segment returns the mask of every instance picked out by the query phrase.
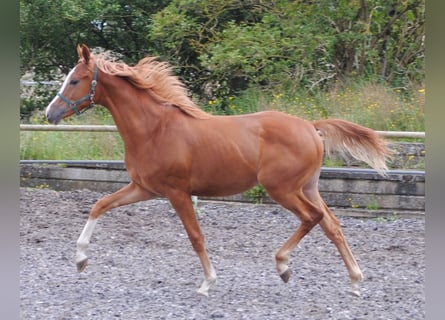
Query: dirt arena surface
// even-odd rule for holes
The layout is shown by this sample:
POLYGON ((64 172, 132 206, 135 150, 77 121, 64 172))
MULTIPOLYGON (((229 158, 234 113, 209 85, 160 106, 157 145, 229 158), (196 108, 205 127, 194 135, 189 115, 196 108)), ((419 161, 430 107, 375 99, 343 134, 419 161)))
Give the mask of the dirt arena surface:
POLYGON ((295 230, 300 222, 295 216, 279 206, 212 202, 199 202, 199 219, 207 241, 207 247, 218 276, 218 284, 211 289, 208 298, 195 294, 203 279, 200 263, 190 244, 178 217, 166 200, 149 201, 114 209, 101 217, 94 232, 89 249, 89 265, 83 273, 77 273, 74 261, 76 241, 87 219, 90 207, 105 194, 83 190, 60 192, 47 189, 35 189, 21 188, 20 215, 20 275, 21 319, 260 319, 425 319, 425 218, 397 218, 393 219, 340 217, 344 232, 364 274, 361 298, 349 294, 349 277, 335 246, 326 238, 318 226, 307 235, 292 254, 290 264, 292 275, 288 284, 283 283, 275 269, 274 253, 295 230))

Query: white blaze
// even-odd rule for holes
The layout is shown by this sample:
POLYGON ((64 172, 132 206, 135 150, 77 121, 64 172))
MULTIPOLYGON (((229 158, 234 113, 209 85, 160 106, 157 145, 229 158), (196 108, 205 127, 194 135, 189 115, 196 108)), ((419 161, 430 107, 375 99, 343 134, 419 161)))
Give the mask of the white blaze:
MULTIPOLYGON (((66 87, 69 82, 70 77, 71 77, 74 72, 76 68, 75 66, 68 74, 63 83, 61 89, 60 88, 59 93, 63 93, 66 87)), ((51 102, 47 107, 45 111, 45 114, 47 117, 50 110, 50 109, 54 102, 59 98, 58 95, 56 95, 51 102)))

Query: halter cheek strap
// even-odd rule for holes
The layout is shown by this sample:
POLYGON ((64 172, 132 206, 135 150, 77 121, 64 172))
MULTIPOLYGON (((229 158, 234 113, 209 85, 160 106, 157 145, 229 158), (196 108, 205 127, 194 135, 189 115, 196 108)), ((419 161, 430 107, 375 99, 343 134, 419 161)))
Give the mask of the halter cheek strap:
POLYGON ((57 96, 61 98, 71 109, 76 115, 79 115, 86 111, 94 106, 94 99, 95 91, 97 83, 98 68, 96 64, 94 70, 93 75, 93 79, 91 83, 90 92, 86 95, 83 97, 79 99, 74 101, 70 100, 64 96, 61 92, 57 93, 57 96), (82 103, 89 100, 90 102, 91 103, 87 107, 80 111, 79 112, 78 106, 82 103))

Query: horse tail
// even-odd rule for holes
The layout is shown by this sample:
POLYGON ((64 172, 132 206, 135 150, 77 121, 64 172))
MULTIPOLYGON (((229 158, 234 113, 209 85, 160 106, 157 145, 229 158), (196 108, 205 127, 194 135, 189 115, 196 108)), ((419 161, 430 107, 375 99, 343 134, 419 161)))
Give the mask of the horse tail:
POLYGON ((326 155, 330 157, 334 150, 342 155, 349 154, 356 159, 365 162, 383 176, 388 169, 386 163, 393 153, 388 147, 386 141, 381 138, 375 131, 348 121, 337 119, 325 119, 312 122, 315 127, 324 141, 326 155))

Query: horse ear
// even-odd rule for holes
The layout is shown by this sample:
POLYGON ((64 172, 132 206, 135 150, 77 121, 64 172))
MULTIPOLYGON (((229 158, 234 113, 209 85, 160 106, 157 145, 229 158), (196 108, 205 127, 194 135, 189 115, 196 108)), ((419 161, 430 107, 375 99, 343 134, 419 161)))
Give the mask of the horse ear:
POLYGON ((90 59, 90 49, 84 44, 82 44, 82 56, 84 59, 86 64, 88 64, 90 59))
POLYGON ((82 59, 82 48, 78 43, 77 47, 77 51, 79 60, 82 59))
POLYGON ((88 64, 90 59, 90 51, 88 47, 84 44, 81 45, 83 46, 78 45, 77 47, 78 57, 79 55, 79 60, 83 60, 86 64, 88 64))

